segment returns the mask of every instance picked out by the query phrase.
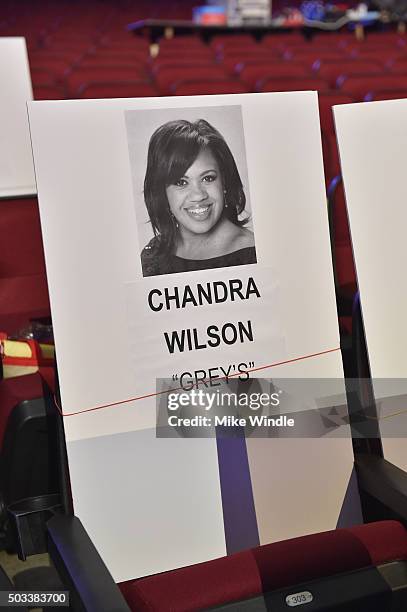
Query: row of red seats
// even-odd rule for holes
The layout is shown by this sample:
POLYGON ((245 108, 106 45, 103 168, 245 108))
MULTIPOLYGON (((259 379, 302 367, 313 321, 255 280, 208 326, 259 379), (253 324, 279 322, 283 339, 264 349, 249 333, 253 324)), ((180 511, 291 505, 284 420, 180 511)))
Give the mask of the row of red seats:
POLYGON ((241 84, 240 91, 270 91, 269 86, 265 86, 265 79, 282 78, 303 78, 308 77, 318 90, 337 88, 348 90, 350 85, 345 81, 352 75, 369 75, 382 78, 386 88, 402 89, 407 71, 407 58, 398 58, 385 68, 378 61, 354 59, 342 61, 318 59, 311 66, 299 61, 281 61, 270 59, 234 59, 232 71, 226 64, 206 61, 162 59, 152 62, 147 66, 140 63, 113 58, 108 59, 95 57, 86 58, 67 69, 65 58, 53 58, 48 64, 46 56, 36 57, 32 61, 32 79, 35 87, 57 85, 60 93, 65 97, 82 97, 81 87, 88 82, 130 82, 137 81, 151 84, 155 89, 148 90, 148 95, 171 95, 180 81, 235 80, 241 84))

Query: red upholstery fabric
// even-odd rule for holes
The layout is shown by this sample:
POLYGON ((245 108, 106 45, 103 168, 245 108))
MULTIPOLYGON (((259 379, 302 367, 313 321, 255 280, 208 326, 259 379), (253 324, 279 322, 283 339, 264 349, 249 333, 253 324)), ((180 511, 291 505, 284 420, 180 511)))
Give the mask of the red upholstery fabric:
POLYGON ((386 74, 376 75, 372 76, 359 74, 350 76, 338 82, 338 87, 340 87, 341 91, 346 92, 353 96, 358 100, 362 100, 368 92, 380 90, 382 91, 386 90, 407 89, 407 75, 401 75, 388 73, 386 74))
POLYGON ((191 79, 208 80, 215 80, 228 78, 223 68, 219 65, 211 64, 207 64, 206 66, 202 65, 180 66, 166 67, 161 69, 155 76, 155 81, 161 94, 166 95, 171 94, 171 88, 178 82, 191 79))
POLYGON ((170 51, 174 49, 185 48, 190 48, 193 50, 197 49, 198 50, 207 48, 200 38, 194 35, 186 35, 178 38, 176 37, 170 39, 162 38, 160 41, 160 53, 163 52, 170 51))
POLYGON ((243 64, 239 72, 239 78, 253 88, 260 79, 273 78, 282 78, 295 80, 293 79, 308 76, 311 70, 301 63, 285 62, 275 60, 256 63, 247 63, 243 64))
POLYGON ((384 521, 379 523, 374 523, 353 527, 348 530, 368 549, 372 564, 379 564, 396 560, 407 560, 407 532, 403 525, 395 521, 384 521))
POLYGON ((231 74, 239 73, 243 65, 256 64, 254 63, 263 64, 269 62, 273 64, 281 63, 281 56, 274 49, 265 47, 261 49, 247 49, 233 50, 218 56, 219 61, 221 61, 221 65, 231 74))
POLYGON ((163 71, 163 74, 173 70, 186 69, 189 73, 196 67, 201 67, 206 68, 214 66, 219 67, 215 62, 214 58, 199 58, 191 57, 189 53, 183 55, 180 53, 177 58, 173 57, 161 56, 161 53, 158 58, 151 62, 151 66, 150 67, 153 78, 159 78, 159 74, 163 71))
POLYGON ((165 62, 178 62, 184 55, 189 61, 206 62, 214 61, 215 57, 214 50, 209 47, 189 48, 186 46, 181 47, 180 46, 173 48, 164 50, 160 48, 159 54, 155 62, 167 61, 165 62))
POLYGON ((296 60, 304 62, 310 65, 318 60, 319 62, 326 61, 346 61, 348 54, 344 50, 332 48, 331 49, 319 48, 318 47, 311 49, 302 49, 298 48, 293 50, 289 49, 286 53, 286 57, 291 57, 296 60))
POLYGON ((209 81, 193 80, 186 81, 182 81, 174 86, 172 92, 176 95, 202 95, 211 94, 246 93, 248 90, 244 83, 234 80, 213 80, 209 81))
POLYGON ((33 85, 33 94, 34 100, 55 100, 64 99, 65 95, 64 88, 58 85, 43 85, 37 86, 33 85))
POLYGON ((0 235, 1 239, 0 260, 0 330, 10 333, 28 323, 29 318, 50 316, 50 310, 38 207, 36 198, 0 200, 0 235))
POLYGON ((335 132, 333 112, 331 108, 335 105, 345 104, 354 102, 353 98, 347 94, 343 94, 340 92, 332 91, 334 92, 323 92, 319 93, 319 107, 321 126, 322 131, 333 133, 335 132))
POLYGON ((374 74, 372 73, 380 74, 384 71, 383 67, 379 62, 358 60, 354 59, 355 60, 345 61, 326 62, 322 61, 317 73, 322 78, 327 79, 332 87, 335 85, 337 79, 340 75, 367 74, 374 74))
POLYGON ((322 79, 316 77, 292 78, 283 77, 279 78, 270 77, 259 81, 256 85, 256 91, 263 92, 303 91, 307 91, 311 90, 324 91, 328 88, 328 83, 322 79))
POLYGON ((139 73, 141 68, 145 65, 148 60, 148 56, 146 56, 135 58, 131 56, 107 57, 96 55, 89 55, 80 62, 80 66, 81 70, 87 69, 91 70, 94 68, 98 71, 103 70, 104 67, 110 71, 117 69, 120 71, 125 68, 134 69, 139 73))
POLYGON ((46 276, 42 274, 37 275, 21 276, 9 278, 0 278, 0 330, 9 333, 17 331, 15 328, 11 330, 9 319, 17 315, 21 315, 21 320, 26 324, 31 319, 41 317, 50 317, 50 311, 48 291, 46 276))
MULTIPOLYGON (((333 224, 333 237, 336 281, 338 289, 338 296, 341 302, 343 308, 350 309, 352 305, 354 296, 357 290, 357 281, 349 228, 345 198, 342 181, 337 185, 334 196, 332 216, 333 224)), ((331 139, 334 140, 333 134, 331 139)))
POLYGON ((217 50, 222 50, 234 48, 239 48, 245 47, 249 48, 258 45, 250 34, 238 34, 232 37, 228 35, 220 35, 222 34, 213 36, 211 43, 211 46, 217 50))
POLYGON ((50 85, 54 85, 56 77, 54 76, 53 72, 46 68, 36 68, 32 67, 30 71, 31 75, 32 84, 37 86, 50 85))
POLYGON ((20 199, 9 199, 0 201, 0 235, 1 239, 0 260, 0 278, 36 274, 45 274, 45 265, 43 252, 42 239, 37 198, 22 198, 20 199))
POLYGON ((107 82, 90 82, 80 87, 77 93, 78 98, 116 98, 149 97, 153 97, 158 95, 156 88, 151 83, 143 81, 107 82))
POLYGON ((51 73, 55 79, 60 79, 67 69, 71 67, 72 63, 64 58, 46 58, 39 56, 35 56, 30 59, 30 65, 31 69, 39 69, 37 70, 45 69, 51 73))
POLYGON ((407 72, 407 59, 404 54, 403 56, 393 60, 389 62, 387 66, 391 73, 395 73, 406 74, 407 72))
POLYGON ((394 99, 403 99, 407 97, 407 88, 400 90, 392 90, 384 91, 376 90, 368 93, 365 97, 365 101, 393 100, 394 99))
POLYGON ((123 583, 119 586, 132 610, 156 612, 189 612, 258 595, 263 592, 334 574, 357 569, 373 564, 396 559, 407 559, 407 533, 404 527, 392 520, 353 528, 337 530, 270 544, 216 560, 138 580, 123 583))
POLYGON ((65 75, 65 84, 68 93, 71 97, 75 97, 78 90, 83 84, 90 82, 98 82, 105 81, 118 82, 139 80, 143 80, 147 78, 146 69, 142 66, 135 64, 134 67, 124 66, 98 66, 86 67, 76 66, 70 73, 65 75))
POLYGON ((0 415, 0 448, 2 447, 8 419, 14 407, 24 400, 31 399, 35 399, 43 396, 43 388, 41 376, 37 373, 23 376, 0 380, 0 406, 1 410, 0 415))
POLYGON ((322 130, 322 145, 326 178, 328 185, 331 180, 341 172, 338 149, 335 134, 333 131, 327 130, 322 130))

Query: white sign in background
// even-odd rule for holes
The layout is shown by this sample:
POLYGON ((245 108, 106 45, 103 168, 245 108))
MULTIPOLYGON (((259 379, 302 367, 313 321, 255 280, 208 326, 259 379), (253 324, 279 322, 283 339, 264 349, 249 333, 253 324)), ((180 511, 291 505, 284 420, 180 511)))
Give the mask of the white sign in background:
POLYGON ((26 103, 33 99, 29 67, 25 39, 17 37, 0 37, 0 101, 0 197, 9 197, 36 194, 36 188, 26 103))
MULTIPOLYGON (((372 378, 407 378, 407 361, 406 357, 407 333, 406 317, 407 307, 407 283, 405 279, 407 210, 406 153, 407 131, 407 100, 394 100, 339 106, 335 107, 335 119, 352 241, 361 301, 372 378)), ((384 457, 402 469, 407 470, 406 440, 385 436, 386 421, 381 423, 384 457)), ((400 405, 398 417, 392 417, 391 429, 394 433, 398 419, 404 423, 407 417, 400 405)), ((380 382, 375 387, 376 398, 380 398, 380 382)), ((395 381, 394 392, 398 393, 399 384, 395 381)), ((389 385, 385 385, 388 396, 389 385)), ((406 427, 400 424, 400 431, 406 427)))
MULTIPOLYGON (((325 354, 265 370, 262 375, 342 378, 322 162, 322 157, 316 92, 121 100, 38 102, 29 104, 30 120, 63 407, 65 424, 75 511, 84 523, 117 581, 206 560, 225 553, 225 544, 215 440, 156 440, 154 430, 155 398, 119 403, 155 391, 157 377, 168 377, 186 370, 253 360, 258 367, 321 353, 325 354), (181 119, 185 110, 209 108, 241 106, 257 264, 160 277, 142 278, 135 200, 124 112, 178 109, 181 119), (250 275, 259 283, 261 299, 198 307, 169 313, 167 319, 147 311, 145 299, 150 287, 174 286, 182 277, 182 283, 244 278, 250 275), (163 342, 163 328, 206 328, 208 322, 220 325, 232 316, 237 321, 252 320, 254 342, 187 352, 174 363, 163 342), (116 405, 93 411, 86 410, 112 403, 116 405), (274 275, 267 283, 268 270, 274 275)), ((264 451, 275 467, 279 464, 278 440, 252 440, 249 449, 255 501, 262 543, 315 530, 314 510, 321 529, 335 527, 354 460, 349 440, 341 440, 327 452, 326 440, 299 440, 300 457, 285 468, 277 488, 259 477, 264 468, 264 451), (266 505, 273 505, 275 515, 283 517, 297 483, 312 480, 314 494, 306 514, 299 511, 295 520, 281 528, 270 523, 266 505), (318 475, 306 468, 312 454, 312 471, 317 457, 318 475), (262 458, 261 465, 255 458, 257 444, 262 458), (335 494, 327 493, 326 480, 335 494)), ((140 164, 146 164, 146 150, 140 151, 140 164)))

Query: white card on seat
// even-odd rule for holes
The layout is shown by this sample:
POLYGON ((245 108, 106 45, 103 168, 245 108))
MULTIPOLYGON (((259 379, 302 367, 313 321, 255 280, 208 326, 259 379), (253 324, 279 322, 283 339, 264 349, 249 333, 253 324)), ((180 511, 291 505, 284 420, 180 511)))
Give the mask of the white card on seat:
POLYGON ((25 39, 18 37, 5 37, 0 39, 0 80, 1 84, 0 99, 0 197, 10 197, 36 194, 36 189, 26 103, 32 99, 32 90, 25 39))
MULTIPOLYGON (((358 280, 370 367, 377 400, 381 395, 381 383, 377 379, 405 379, 407 375, 407 362, 405 352, 407 340, 407 328, 405 321, 407 306, 407 283, 405 279, 407 208, 405 204, 407 193, 407 186, 405 178, 405 143, 407 135, 407 100, 392 100, 339 106, 335 107, 335 118, 351 235, 358 280)), ((397 432, 405 431, 403 405, 396 406, 380 415, 385 418, 379 421, 385 458, 399 467, 407 470, 406 440, 396 438, 397 432)), ((393 393, 397 394, 399 385, 395 383, 393 393)), ((386 384, 386 396, 390 390, 386 384)))
MULTIPOLYGON (((84 523, 116 580, 124 580, 214 558, 226 554, 225 498, 216 439, 155 438, 157 379, 167 379, 176 386, 189 379, 216 378, 253 369, 253 376, 335 378, 343 380, 330 249, 316 92, 167 98, 34 102, 29 108, 60 383, 75 511, 84 523), (248 221, 238 228, 237 219, 248 221)), ((316 531, 336 527, 352 469, 353 457, 349 439, 247 440, 247 469, 260 543, 316 531), (292 503, 300 488, 304 503, 292 503), (288 441, 292 460, 287 462, 288 441)))

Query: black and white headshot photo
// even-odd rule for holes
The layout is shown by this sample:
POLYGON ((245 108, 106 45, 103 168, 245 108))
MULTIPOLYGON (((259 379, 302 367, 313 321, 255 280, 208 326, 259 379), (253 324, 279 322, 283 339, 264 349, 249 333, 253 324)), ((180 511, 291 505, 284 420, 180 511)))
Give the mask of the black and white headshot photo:
POLYGON ((142 271, 144 277, 257 263, 249 199, 246 160, 241 110, 239 106, 135 111, 125 112, 133 179, 142 271))

